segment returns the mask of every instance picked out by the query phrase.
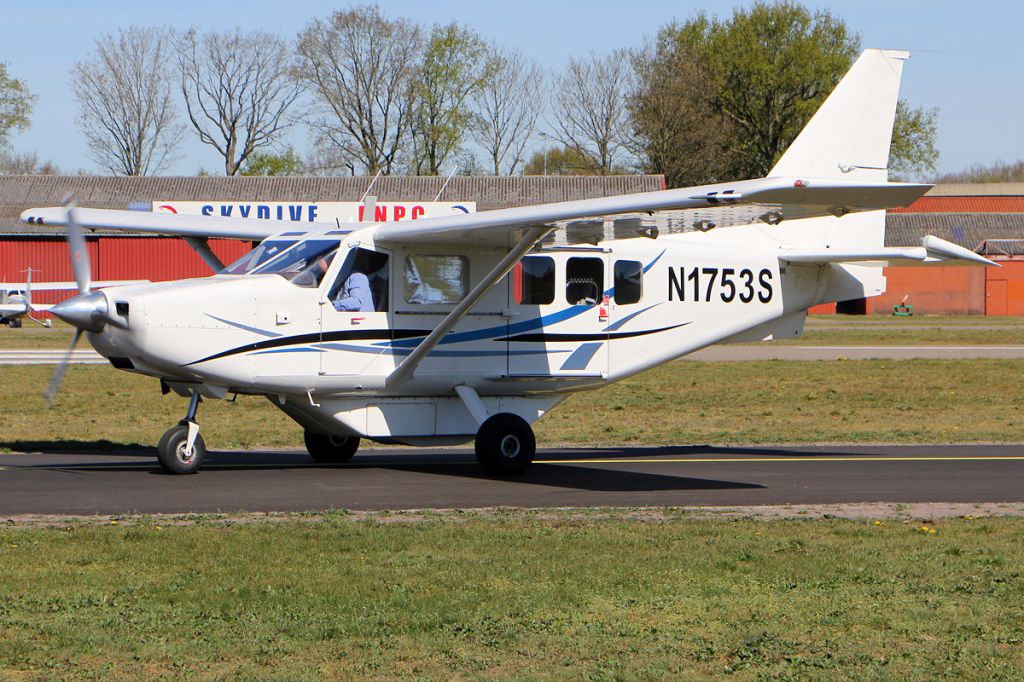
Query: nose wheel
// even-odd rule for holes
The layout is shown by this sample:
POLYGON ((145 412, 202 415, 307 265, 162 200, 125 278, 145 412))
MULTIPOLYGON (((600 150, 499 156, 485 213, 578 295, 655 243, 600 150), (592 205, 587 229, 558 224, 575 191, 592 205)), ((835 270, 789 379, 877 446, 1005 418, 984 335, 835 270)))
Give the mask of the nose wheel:
POLYGON ((200 428, 196 420, 196 414, 200 398, 198 392, 193 391, 187 413, 184 419, 164 433, 157 446, 157 455, 160 465, 169 474, 193 474, 200 468, 205 458, 206 452, 205 442, 199 432, 200 428))

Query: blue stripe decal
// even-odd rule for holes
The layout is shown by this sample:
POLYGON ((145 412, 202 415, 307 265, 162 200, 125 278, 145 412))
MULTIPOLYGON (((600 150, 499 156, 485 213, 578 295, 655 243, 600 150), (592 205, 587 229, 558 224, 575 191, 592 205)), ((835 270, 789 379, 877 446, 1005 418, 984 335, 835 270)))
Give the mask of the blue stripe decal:
POLYGON ((304 353, 313 352, 318 353, 327 352, 320 349, 307 347, 305 348, 287 348, 268 350, 251 353, 251 356, 268 354, 289 353, 304 353))
POLYGON ((660 305, 660 303, 657 303, 642 309, 627 316, 604 328, 602 331, 609 332, 616 331, 634 318, 660 305))
POLYGON ((590 362, 604 343, 598 342, 594 343, 585 343, 579 346, 561 366, 559 370, 582 370, 586 369, 590 362))
POLYGON ((661 258, 666 252, 668 250, 663 250, 659 255, 646 266, 643 268, 643 272, 646 274, 661 258))
POLYGON ((280 337, 281 334, 264 330, 254 327, 235 322, 207 313, 207 316, 213 319, 240 329, 252 332, 267 337, 280 337))
MULTIPOLYGON (((568 354, 570 350, 517 350, 507 351, 503 349, 471 351, 447 350, 435 350, 429 352, 428 357, 504 357, 508 355, 519 355, 517 356, 568 354)), ((325 349, 366 354, 401 356, 409 355, 414 349, 408 348, 385 348, 360 346, 333 343, 320 346, 325 349)))

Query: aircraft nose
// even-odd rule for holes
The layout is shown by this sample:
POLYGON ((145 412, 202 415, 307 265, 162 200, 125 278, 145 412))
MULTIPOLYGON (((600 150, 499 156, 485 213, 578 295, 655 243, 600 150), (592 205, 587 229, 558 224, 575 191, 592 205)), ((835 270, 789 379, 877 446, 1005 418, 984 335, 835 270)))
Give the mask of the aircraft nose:
POLYGON ((106 297, 102 292, 96 291, 75 296, 55 305, 50 312, 62 320, 84 331, 100 332, 103 328, 108 317, 109 310, 106 297))

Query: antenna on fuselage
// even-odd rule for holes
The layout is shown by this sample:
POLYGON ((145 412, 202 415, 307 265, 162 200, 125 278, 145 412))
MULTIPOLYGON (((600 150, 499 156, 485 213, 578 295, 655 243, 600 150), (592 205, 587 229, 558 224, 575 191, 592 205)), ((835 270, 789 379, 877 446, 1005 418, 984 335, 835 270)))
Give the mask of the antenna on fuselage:
POLYGON ((459 166, 457 163, 443 184, 441 188, 435 197, 433 201, 436 203, 438 201, 448 185, 453 176, 458 172, 459 166))
POLYGON ((360 198, 359 203, 363 203, 375 183, 382 173, 384 169, 380 169, 377 173, 364 192, 364 193, 360 198))

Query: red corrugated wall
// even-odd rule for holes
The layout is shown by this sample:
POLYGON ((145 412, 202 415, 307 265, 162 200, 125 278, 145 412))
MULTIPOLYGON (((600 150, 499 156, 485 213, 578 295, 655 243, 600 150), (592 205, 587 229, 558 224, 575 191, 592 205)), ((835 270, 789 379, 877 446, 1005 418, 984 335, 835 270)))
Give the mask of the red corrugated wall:
MULTIPOLYGON (((201 259, 188 245, 178 238, 154 237, 94 237, 87 240, 94 280, 145 279, 153 281, 162 281, 211 275, 211 271, 201 259)), ((73 281, 67 247, 63 238, 36 238, 6 239, 0 242, 0 280, 7 282, 25 282, 25 268, 33 268, 33 281, 73 281)), ((210 240, 211 248, 224 263, 231 263, 251 248, 250 243, 236 240, 210 240)), ((40 303, 54 303, 73 295, 73 291, 40 292, 33 293, 33 300, 40 303)))
POLYGON ((900 302, 907 295, 907 304, 914 307, 914 312, 922 314, 983 314, 985 310, 985 268, 966 266, 903 266, 885 267, 887 282, 887 292, 869 300, 871 307, 869 311, 880 314, 891 314, 892 307, 900 302))

